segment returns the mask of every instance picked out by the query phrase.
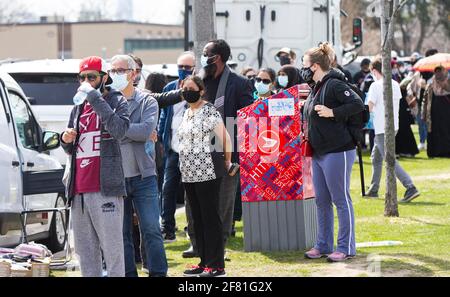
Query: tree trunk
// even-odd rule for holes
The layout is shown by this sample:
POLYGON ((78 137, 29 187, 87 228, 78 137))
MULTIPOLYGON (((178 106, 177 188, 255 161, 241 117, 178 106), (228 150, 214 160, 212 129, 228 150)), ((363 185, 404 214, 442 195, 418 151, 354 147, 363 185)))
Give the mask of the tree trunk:
POLYGON ((397 193, 395 169, 395 133, 393 107, 392 75, 391 64, 391 54, 394 26, 394 12, 398 6, 398 0, 381 0, 382 11, 381 18, 381 29, 382 59, 383 85, 384 90, 383 95, 385 110, 385 144, 386 186, 385 207, 384 216, 399 216, 397 200, 397 193))
POLYGON ((208 41, 216 38, 215 11, 215 0, 194 0, 193 2, 192 25, 194 45, 193 50, 195 54, 196 58, 196 69, 199 70, 201 69, 200 58, 202 54, 204 46, 206 45, 208 41))

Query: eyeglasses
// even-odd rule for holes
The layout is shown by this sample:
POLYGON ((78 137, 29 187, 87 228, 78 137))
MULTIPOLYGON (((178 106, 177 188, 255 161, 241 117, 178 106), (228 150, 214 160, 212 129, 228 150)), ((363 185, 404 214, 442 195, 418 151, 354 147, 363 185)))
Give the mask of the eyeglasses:
POLYGON ((140 68, 136 68, 135 72, 136 70, 136 73, 141 73, 142 71, 142 69, 140 68))
POLYGON ((251 79, 255 79, 256 77, 256 75, 250 75, 246 76, 247 78, 251 80, 251 79))
POLYGON ((101 76, 102 75, 91 73, 87 74, 79 74, 78 77, 79 82, 84 82, 86 78, 87 78, 89 82, 95 82, 99 76, 100 78, 101 76))
POLYGON ((113 74, 123 75, 124 74, 131 70, 134 70, 132 69, 127 69, 119 68, 117 69, 112 69, 108 71, 108 73, 113 74))
POLYGON ((269 84, 273 82, 269 79, 263 79, 259 77, 257 77, 256 76, 255 81, 259 83, 262 81, 264 84, 269 84))
POLYGON ((194 67, 195 66, 185 65, 178 65, 178 69, 181 70, 191 71, 194 67))

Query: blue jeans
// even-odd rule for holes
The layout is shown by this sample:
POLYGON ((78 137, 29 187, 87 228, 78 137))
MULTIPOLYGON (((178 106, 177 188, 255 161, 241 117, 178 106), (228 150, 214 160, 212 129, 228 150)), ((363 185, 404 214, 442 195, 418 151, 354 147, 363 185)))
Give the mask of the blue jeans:
POLYGON ((420 143, 424 144, 427 139, 427 126, 426 122, 422 119, 420 113, 419 113, 416 118, 419 129, 419 131, 420 143))
POLYGON ((169 149, 166 156, 164 174, 164 180, 162 190, 161 201, 162 209, 161 213, 162 223, 162 228, 164 232, 171 233, 175 233, 175 227, 176 223, 175 221, 176 203, 181 191, 183 191, 183 187, 181 183, 181 173, 179 167, 179 154, 169 149))
POLYGON ((145 245, 148 264, 151 276, 166 276, 168 267, 162 236, 159 224, 159 210, 157 181, 156 176, 152 176, 144 178, 138 177, 126 178, 127 197, 125 198, 124 209, 124 223, 123 230, 125 261, 125 275, 128 277, 138 277, 135 263, 134 246, 132 234, 133 222, 133 205, 138 217, 140 229, 145 245))

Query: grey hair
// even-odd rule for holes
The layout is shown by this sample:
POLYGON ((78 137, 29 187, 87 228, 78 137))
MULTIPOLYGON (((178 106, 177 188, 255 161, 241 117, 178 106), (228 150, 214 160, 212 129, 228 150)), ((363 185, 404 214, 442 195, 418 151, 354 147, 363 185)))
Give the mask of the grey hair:
POLYGON ((196 60, 195 53, 191 51, 186 51, 184 52, 178 56, 178 60, 179 59, 182 57, 186 56, 190 56, 194 61, 196 60))
POLYGON ((111 64, 117 61, 126 61, 129 69, 136 70, 136 64, 133 58, 128 55, 124 55, 120 54, 122 55, 116 55, 111 58, 111 64))

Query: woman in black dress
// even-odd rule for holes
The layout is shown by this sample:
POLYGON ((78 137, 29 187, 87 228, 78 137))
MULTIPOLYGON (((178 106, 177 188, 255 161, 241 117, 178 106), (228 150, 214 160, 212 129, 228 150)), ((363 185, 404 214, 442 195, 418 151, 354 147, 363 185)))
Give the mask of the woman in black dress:
POLYGON ((422 112, 423 117, 427 124, 428 130, 427 143, 428 141, 427 152, 428 157, 450 157, 450 84, 448 71, 442 67, 437 67, 431 84, 428 85, 425 96, 425 100, 422 112))
POLYGON ((402 87, 401 91, 402 93, 402 97, 400 101, 399 114, 399 129, 396 135, 396 155, 399 155, 401 157, 413 157, 419 153, 418 147, 413 133, 411 127, 412 124, 414 124, 414 118, 412 114, 411 115, 411 110, 406 100, 406 89, 402 87))

